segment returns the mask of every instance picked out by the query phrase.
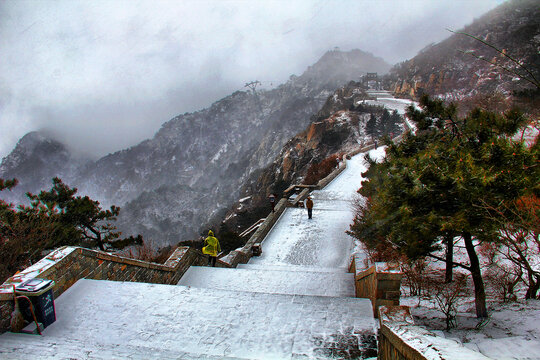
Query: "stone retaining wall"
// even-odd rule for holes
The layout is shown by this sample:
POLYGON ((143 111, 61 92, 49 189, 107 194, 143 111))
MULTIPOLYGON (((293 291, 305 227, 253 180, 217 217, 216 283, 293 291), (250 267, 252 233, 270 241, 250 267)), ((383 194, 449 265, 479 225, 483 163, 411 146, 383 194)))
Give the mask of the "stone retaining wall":
POLYGON ((274 209, 275 211, 270 213, 259 227, 242 248, 232 251, 220 260, 226 263, 231 267, 235 267, 239 264, 246 264, 253 255, 253 246, 260 248, 262 242, 273 226, 276 223, 287 207, 288 199, 282 198, 276 205, 274 209))
POLYGON ((329 175, 322 179, 317 183, 317 188, 320 189, 324 188, 326 186, 339 175, 346 169, 346 159, 338 168, 333 170, 329 175))
MULTIPOLYGON (((10 317, 13 310, 13 285, 17 286, 24 281, 34 278, 42 278, 54 281, 53 294, 56 299, 77 281, 82 278, 100 280, 124 281, 154 283, 175 285, 191 265, 206 265, 208 257, 198 250, 187 247, 178 247, 164 264, 160 264, 131 259, 99 251, 76 247, 63 247, 53 252, 32 266, 13 276, 0 286, 0 333, 9 330, 10 317)), ((216 266, 221 267, 230 267, 230 265, 218 259, 216 266)))
POLYGON ((372 304, 374 317, 378 317, 378 308, 383 305, 388 305, 392 306, 399 305, 400 289, 403 273, 399 270, 399 266, 395 266, 388 263, 378 262, 366 268, 354 257, 350 267, 349 271, 355 274, 355 293, 357 298, 366 298, 370 299, 372 304))
POLYGON ((385 360, 489 360, 490 358, 472 350, 453 340, 441 337, 425 329, 414 325, 413 319, 407 306, 381 306, 379 309, 379 318, 380 324, 379 335, 378 360, 385 360))

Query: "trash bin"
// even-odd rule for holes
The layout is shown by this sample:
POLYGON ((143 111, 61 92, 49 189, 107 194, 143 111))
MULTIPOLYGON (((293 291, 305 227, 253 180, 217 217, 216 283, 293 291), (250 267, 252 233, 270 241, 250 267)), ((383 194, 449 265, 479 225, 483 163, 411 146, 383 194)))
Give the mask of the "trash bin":
MULTIPOLYGON (((43 324, 44 328, 55 322, 56 319, 54 303, 53 292, 54 281, 43 279, 35 278, 25 281, 16 287, 16 294, 26 296, 31 300, 37 321, 43 324)), ((30 322, 34 321, 28 301, 19 298, 19 306, 24 318, 30 322)))

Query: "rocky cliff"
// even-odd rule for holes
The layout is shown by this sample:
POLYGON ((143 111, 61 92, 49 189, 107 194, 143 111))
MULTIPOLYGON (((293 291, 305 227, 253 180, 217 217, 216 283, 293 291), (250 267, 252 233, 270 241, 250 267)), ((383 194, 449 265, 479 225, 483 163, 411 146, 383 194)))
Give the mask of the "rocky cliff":
POLYGON ((242 200, 234 204, 224 218, 227 230, 240 232, 251 225, 260 218, 265 217, 269 211, 268 196, 273 193, 280 197, 285 189, 294 184, 304 184, 308 169, 312 166, 316 166, 329 157, 336 156, 341 159, 347 153, 371 143, 373 137, 368 133, 366 125, 372 115, 379 120, 383 117, 384 109, 377 106, 366 105, 363 101, 369 97, 362 87, 360 83, 352 82, 336 90, 327 100, 323 107, 313 116, 313 120, 304 130, 293 137, 286 143, 270 165, 252 175, 242 188, 241 193, 242 200))
POLYGON ((287 141, 310 123, 312 117, 337 87, 368 72, 383 72, 391 67, 371 54, 356 50, 350 52, 330 51, 300 76, 291 76, 289 81, 272 90, 262 91, 238 91, 216 102, 206 109, 177 116, 164 124, 154 137, 132 147, 106 156, 96 161, 75 161, 66 148, 54 140, 38 134, 28 141, 23 138, 12 153, 2 160, 0 177, 7 178, 17 177, 21 183, 11 195, 11 200, 20 201, 24 192, 50 188, 50 178, 56 176, 105 205, 116 204, 122 208, 117 224, 125 235, 140 233, 156 247, 174 243, 195 236, 200 226, 213 218, 219 218, 238 197, 241 185, 255 173, 273 161, 287 141), (48 143, 57 145, 59 151, 51 151, 43 146, 48 143))
POLYGON ((518 61, 530 71, 532 75, 506 56, 477 40, 462 34, 453 34, 447 39, 437 44, 429 45, 413 58, 395 66, 390 73, 394 81, 394 90, 396 95, 411 98, 415 98, 424 93, 441 97, 450 100, 459 100, 479 94, 488 94, 499 93, 507 97, 535 87, 525 79, 533 76, 540 81, 540 7, 537 0, 513 0, 503 4, 475 21, 470 25, 459 31, 473 36, 495 47, 518 61), (510 72, 502 68, 507 68, 510 72))

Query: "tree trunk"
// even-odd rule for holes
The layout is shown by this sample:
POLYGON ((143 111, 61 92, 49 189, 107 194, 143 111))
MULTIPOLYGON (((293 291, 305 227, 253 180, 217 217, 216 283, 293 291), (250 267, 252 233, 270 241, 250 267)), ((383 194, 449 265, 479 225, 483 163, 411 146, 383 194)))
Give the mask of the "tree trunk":
POLYGON ((474 245, 472 241, 472 237, 470 233, 466 232, 467 233, 463 233, 463 237, 470 262, 470 269, 475 289, 475 302, 476 312, 477 318, 484 318, 488 316, 486 304, 486 297, 485 292, 484 285, 481 273, 479 260, 475 250, 474 245))
POLYGON ((453 246, 454 248, 453 239, 453 234, 447 234, 445 239, 446 241, 446 262, 445 279, 445 283, 449 283, 452 282, 453 278, 453 246))
POLYGON ((105 250, 102 239, 101 238, 101 233, 97 232, 95 232, 97 238, 97 242, 99 247, 101 251, 105 251, 105 250))
POLYGON ((537 293, 540 288, 540 278, 533 276, 529 274, 529 284, 525 297, 525 299, 536 299, 537 297, 537 293))

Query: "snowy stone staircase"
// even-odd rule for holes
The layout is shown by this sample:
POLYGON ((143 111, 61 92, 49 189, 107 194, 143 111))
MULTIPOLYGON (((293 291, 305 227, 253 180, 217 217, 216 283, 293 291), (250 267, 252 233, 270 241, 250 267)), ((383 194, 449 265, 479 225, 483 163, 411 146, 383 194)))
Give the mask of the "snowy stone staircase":
POLYGON ((343 270, 325 269, 318 270, 313 268, 303 272, 300 266, 296 267, 292 271, 288 265, 280 268, 276 265, 271 269, 266 269, 262 266, 247 266, 237 269, 201 267, 192 266, 182 278, 178 284, 188 286, 214 289, 244 291, 263 293, 343 297, 355 297, 354 282, 354 275, 343 270))
POLYGON ((0 336, 1 358, 63 359, 67 358, 90 359, 128 358, 133 359, 285 359, 366 358, 374 355, 376 350, 373 321, 370 317, 371 307, 370 302, 348 297, 338 298, 316 296, 275 294, 141 283, 86 280, 79 281, 57 300, 57 321, 45 329, 43 337, 9 333, 0 336))
MULTIPOLYGON (((222 299, 217 305, 225 314, 232 305, 237 310, 240 299, 248 297, 252 306, 251 311, 240 315, 244 328, 243 333, 254 338, 253 343, 249 343, 249 348, 259 350, 238 353, 234 356, 262 359, 325 359, 329 358, 350 359, 362 359, 376 356, 375 322, 372 316, 371 301, 355 298, 354 283, 354 275, 346 272, 345 267, 331 268, 285 264, 247 264, 239 265, 236 269, 192 266, 181 279, 178 285, 187 287, 190 291, 202 291, 222 299)), ((231 344, 231 348, 236 349, 244 348, 246 339, 231 344)), ((238 321, 238 316, 229 321, 238 321)))

